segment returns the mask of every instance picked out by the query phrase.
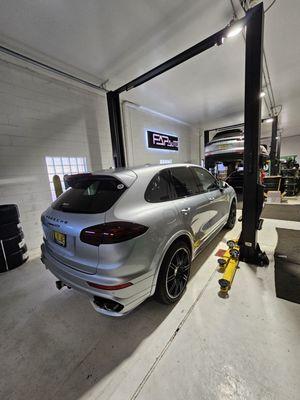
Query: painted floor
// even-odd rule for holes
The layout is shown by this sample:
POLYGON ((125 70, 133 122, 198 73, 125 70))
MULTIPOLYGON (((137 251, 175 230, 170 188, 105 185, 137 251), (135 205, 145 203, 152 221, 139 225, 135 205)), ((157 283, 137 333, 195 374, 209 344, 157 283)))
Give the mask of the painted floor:
POLYGON ((240 229, 240 223, 228 233, 221 232, 206 250, 193 263, 192 277, 185 294, 178 304, 172 307, 160 305, 151 299, 147 301, 127 317, 116 319, 97 315, 85 297, 71 290, 57 291, 54 284, 55 278, 46 270, 37 258, 19 269, 0 275, 0 400, 9 400, 112 399, 117 400, 210 399, 300 400, 300 306, 275 297, 274 280, 273 252, 277 241, 276 226, 300 230, 300 223, 272 220, 266 220, 259 234, 260 245, 268 253, 271 262, 268 268, 258 268, 241 263, 228 299, 218 297, 218 279, 216 250, 226 247, 226 239, 237 237, 240 229))

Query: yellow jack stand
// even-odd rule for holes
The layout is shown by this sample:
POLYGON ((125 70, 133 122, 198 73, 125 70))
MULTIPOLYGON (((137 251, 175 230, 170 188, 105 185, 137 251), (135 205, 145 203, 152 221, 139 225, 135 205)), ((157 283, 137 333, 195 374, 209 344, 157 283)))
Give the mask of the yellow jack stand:
POLYGON ((219 281, 220 288, 219 295, 221 297, 228 297, 228 291, 230 290, 239 262, 239 247, 236 241, 231 240, 227 242, 228 248, 222 258, 218 259, 219 266, 220 268, 220 272, 223 272, 223 277, 219 281))

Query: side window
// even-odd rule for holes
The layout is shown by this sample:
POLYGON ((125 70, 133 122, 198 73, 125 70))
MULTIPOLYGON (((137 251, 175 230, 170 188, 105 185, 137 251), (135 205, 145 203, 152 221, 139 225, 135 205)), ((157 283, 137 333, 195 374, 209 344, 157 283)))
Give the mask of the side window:
POLYGON ((217 183, 214 177, 211 175, 205 170, 200 168, 192 167, 193 170, 196 176, 198 192, 201 193, 212 191, 217 189, 218 187, 217 183))
POLYGON ((171 168, 170 171, 172 176, 172 180, 171 180, 173 188, 176 198, 181 198, 194 195, 198 193, 195 179, 191 170, 190 167, 179 167, 175 168, 171 168))
POLYGON ((145 195, 145 200, 152 203, 161 202, 171 200, 170 195, 169 177, 169 173, 168 170, 164 170, 159 173, 155 175, 153 179, 150 182, 146 190, 145 195))

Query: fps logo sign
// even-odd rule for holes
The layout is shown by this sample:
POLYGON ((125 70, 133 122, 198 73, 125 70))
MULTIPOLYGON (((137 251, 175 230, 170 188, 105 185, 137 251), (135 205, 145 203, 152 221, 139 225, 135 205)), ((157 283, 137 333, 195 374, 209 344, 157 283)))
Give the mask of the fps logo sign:
POLYGON ((178 141, 178 137, 160 133, 152 131, 147 131, 148 141, 148 146, 149 148, 166 150, 178 151, 179 147, 178 141))

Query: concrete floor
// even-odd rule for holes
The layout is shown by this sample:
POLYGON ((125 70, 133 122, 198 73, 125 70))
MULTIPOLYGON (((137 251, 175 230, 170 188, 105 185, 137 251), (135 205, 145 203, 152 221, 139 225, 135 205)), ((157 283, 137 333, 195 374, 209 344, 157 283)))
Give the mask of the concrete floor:
POLYGON ((55 278, 45 269, 38 259, 33 260, 20 268, 0 276, 0 311, 1 319, 0 342, 0 400, 111 399, 118 400, 141 399, 215 399, 296 400, 300 399, 300 306, 275 297, 273 276, 274 270, 272 254, 277 242, 275 226, 300 230, 300 223, 272 220, 265 220, 263 229, 259 234, 259 240, 262 248, 267 251, 271 261, 269 268, 257 268, 241 263, 228 299, 218 298, 218 280, 220 276, 216 269, 217 259, 214 255, 217 249, 226 247, 226 239, 236 237, 240 229, 240 223, 230 232, 220 234, 193 264, 193 274, 186 293, 179 303, 172 307, 163 306, 150 299, 128 316, 120 319, 109 318, 96 314, 85 297, 71 290, 57 291, 54 284, 55 278))

